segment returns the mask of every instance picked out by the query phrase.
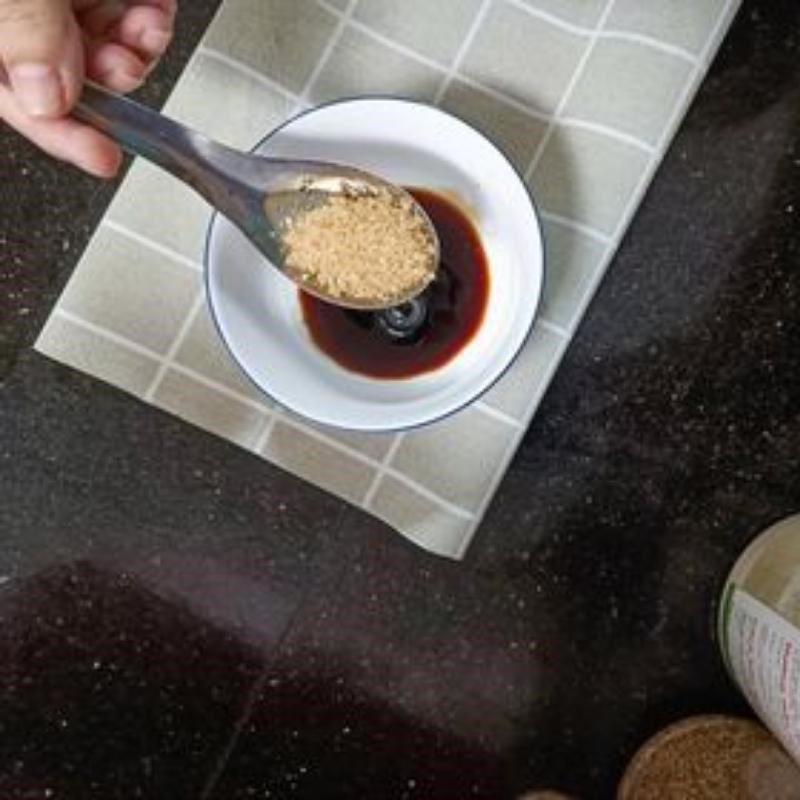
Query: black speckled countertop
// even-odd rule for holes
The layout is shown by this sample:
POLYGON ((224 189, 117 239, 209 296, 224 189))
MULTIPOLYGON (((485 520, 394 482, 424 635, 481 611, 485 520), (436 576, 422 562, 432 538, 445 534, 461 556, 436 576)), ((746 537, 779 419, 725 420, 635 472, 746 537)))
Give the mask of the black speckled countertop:
MULTIPOLYGON (((367 517, 237 449, 32 352, 30 346, 115 189, 46 160, 5 128, 0 132, 0 796, 13 798, 223 800, 243 798, 393 798, 510 800, 529 788, 552 786, 589 798, 610 798, 626 762, 643 739, 665 724, 690 712, 747 712, 724 674, 712 636, 712 613, 724 576, 744 544, 766 525, 800 506, 800 5, 794 0, 746 1, 463 564, 445 562, 421 552, 367 517)), ((165 97, 217 3, 184 2, 177 44, 142 96, 156 104, 165 97)))

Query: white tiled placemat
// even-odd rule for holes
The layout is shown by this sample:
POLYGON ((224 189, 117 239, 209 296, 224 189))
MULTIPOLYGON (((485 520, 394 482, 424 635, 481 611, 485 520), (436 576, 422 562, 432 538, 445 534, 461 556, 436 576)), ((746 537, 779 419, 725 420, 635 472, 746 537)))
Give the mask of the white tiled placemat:
POLYGON ((100 378, 231 441, 373 513, 428 550, 454 558, 462 556, 606 268, 740 3, 735 0, 226 0, 166 106, 165 112, 228 144, 248 149, 289 115, 310 104, 362 93, 392 93, 436 103, 480 127, 503 148, 531 185, 543 214, 548 252, 548 280, 543 312, 529 343, 512 370, 483 399, 451 419, 420 431, 388 435, 349 434, 310 426, 261 397, 232 365, 209 322, 201 280, 201 259, 209 209, 186 188, 143 161, 136 161, 35 345, 42 353, 100 378))

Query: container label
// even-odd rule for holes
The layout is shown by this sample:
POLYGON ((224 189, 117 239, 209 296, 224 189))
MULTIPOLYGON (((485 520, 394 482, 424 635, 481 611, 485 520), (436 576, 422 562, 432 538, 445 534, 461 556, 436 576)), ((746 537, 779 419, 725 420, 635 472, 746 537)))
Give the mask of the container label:
POLYGON ((770 608, 748 593, 737 588, 733 591, 726 610, 725 639, 728 663, 734 677, 756 712, 796 760, 800 763, 800 630, 770 608))

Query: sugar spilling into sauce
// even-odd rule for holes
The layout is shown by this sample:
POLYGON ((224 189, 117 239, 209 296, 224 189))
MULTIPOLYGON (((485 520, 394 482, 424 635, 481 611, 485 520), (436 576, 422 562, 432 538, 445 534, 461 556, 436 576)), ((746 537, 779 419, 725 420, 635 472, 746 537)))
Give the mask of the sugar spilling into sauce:
POLYGON ((431 240, 428 223, 410 198, 387 189, 379 189, 372 192, 337 193, 321 205, 311 209, 294 219, 284 232, 285 264, 289 272, 299 276, 303 283, 318 288, 328 297, 370 302, 388 303, 425 287, 434 275, 435 244, 431 240))
POLYGON ((426 290, 427 317, 412 338, 400 340, 389 337, 379 323, 379 313, 349 310, 322 301, 301 291, 300 302, 305 323, 313 341, 320 350, 348 370, 375 378, 390 379, 408 378, 440 368, 454 358, 472 339, 479 329, 484 316, 489 292, 489 273, 487 261, 478 232, 464 212, 444 196, 427 190, 408 189, 416 200, 426 211, 438 234, 441 251, 440 265, 435 279, 426 290))

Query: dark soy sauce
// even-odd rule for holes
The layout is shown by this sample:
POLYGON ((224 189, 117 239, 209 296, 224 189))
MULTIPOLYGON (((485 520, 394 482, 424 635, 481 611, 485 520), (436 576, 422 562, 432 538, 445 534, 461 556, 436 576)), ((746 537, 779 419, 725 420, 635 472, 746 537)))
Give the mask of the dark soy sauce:
POLYGON ((348 370, 375 378, 394 379, 408 378, 440 368, 458 354, 477 332, 483 319, 489 291, 489 274, 487 260, 476 227, 456 205, 441 195, 423 189, 408 189, 428 214, 438 234, 441 248, 441 262, 436 278, 421 297, 419 303, 403 304, 391 312, 369 312, 348 310, 319 300, 300 291, 300 301, 304 319, 312 339, 319 349, 348 370), (391 314, 408 324, 395 328, 391 314))

